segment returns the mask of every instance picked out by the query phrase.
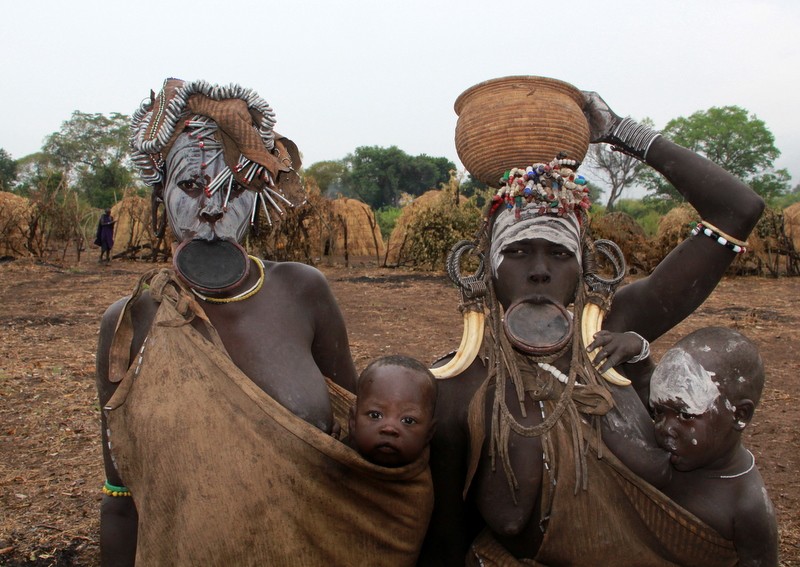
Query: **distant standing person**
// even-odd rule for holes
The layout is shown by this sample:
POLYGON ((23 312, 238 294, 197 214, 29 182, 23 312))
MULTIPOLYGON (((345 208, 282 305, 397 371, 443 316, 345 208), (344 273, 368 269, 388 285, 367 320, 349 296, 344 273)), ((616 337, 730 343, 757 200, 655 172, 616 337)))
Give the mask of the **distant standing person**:
POLYGON ((111 209, 107 208, 101 216, 98 224, 95 242, 96 245, 100 246, 101 252, 99 262, 103 262, 105 255, 105 261, 110 263, 110 252, 113 247, 114 241, 114 229, 115 221, 111 215, 111 209))

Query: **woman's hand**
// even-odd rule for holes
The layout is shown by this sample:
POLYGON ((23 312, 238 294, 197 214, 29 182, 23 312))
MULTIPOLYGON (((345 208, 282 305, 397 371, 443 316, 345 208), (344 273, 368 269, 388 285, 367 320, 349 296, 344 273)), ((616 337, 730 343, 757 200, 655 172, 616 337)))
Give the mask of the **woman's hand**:
POLYGON ((589 125, 590 133, 590 143, 610 142, 611 138, 611 134, 622 119, 611 110, 607 104, 598 93, 591 91, 582 91, 584 99, 583 112, 589 125))

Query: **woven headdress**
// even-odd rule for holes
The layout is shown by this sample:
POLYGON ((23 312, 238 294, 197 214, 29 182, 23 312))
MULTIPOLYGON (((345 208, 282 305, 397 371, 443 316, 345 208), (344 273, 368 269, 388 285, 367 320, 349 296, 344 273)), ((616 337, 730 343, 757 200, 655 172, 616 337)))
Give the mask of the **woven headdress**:
POLYGON ((165 81, 157 96, 153 91, 133 114, 131 142, 133 160, 145 182, 154 188, 155 195, 160 198, 165 177, 165 160, 178 136, 188 128, 201 146, 204 138, 211 139, 222 148, 209 159, 223 158, 227 167, 211 181, 205 189, 208 195, 220 190, 229 192, 234 183, 258 193, 264 210, 270 223, 269 209, 280 215, 285 207, 292 207, 305 202, 305 192, 296 170, 302 162, 295 143, 273 131, 276 116, 270 106, 254 91, 235 84, 224 86, 212 85, 204 81, 188 82, 171 78, 165 81))

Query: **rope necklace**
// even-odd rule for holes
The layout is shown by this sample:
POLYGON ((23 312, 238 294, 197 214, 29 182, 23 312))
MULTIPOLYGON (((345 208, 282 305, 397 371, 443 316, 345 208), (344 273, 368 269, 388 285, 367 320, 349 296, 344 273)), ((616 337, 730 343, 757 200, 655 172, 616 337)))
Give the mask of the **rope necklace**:
POLYGON ((750 451, 746 449, 747 453, 751 456, 751 464, 747 469, 742 472, 736 474, 730 475, 723 475, 716 477, 722 479, 730 479, 739 477, 743 476, 753 470, 755 463, 755 459, 754 455, 750 451))
POLYGON ((258 293, 263 285, 265 279, 264 264, 259 258, 249 255, 247 256, 257 265, 259 272, 259 277, 256 283, 250 288, 235 296, 224 298, 217 298, 205 296, 193 288, 191 290, 195 296, 206 302, 216 304, 222 304, 236 302, 245 300, 253 296, 258 293))

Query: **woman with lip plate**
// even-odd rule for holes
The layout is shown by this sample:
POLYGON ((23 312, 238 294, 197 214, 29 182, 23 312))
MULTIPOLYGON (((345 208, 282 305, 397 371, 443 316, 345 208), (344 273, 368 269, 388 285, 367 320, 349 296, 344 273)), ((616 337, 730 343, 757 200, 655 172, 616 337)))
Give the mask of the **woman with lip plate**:
MULTIPOLYGON (((491 156, 525 155, 496 165, 509 173, 501 179, 481 179, 498 189, 474 248, 486 264, 485 273, 462 286, 462 297, 475 298, 486 288, 487 321, 482 353, 455 375, 440 372, 437 427, 431 448, 436 504, 420 565, 430 565, 487 565, 539 564, 544 565, 714 565, 735 564, 734 546, 704 525, 698 525, 677 506, 640 479, 664 470, 665 453, 655 448, 654 433, 636 391, 637 367, 613 355, 607 359, 618 367, 611 384, 596 370, 588 353, 600 345, 593 336, 581 337, 594 302, 606 313, 601 328, 616 332, 634 332, 647 341, 655 340, 694 311, 714 289, 760 217, 765 203, 748 186, 704 157, 675 144, 635 121, 615 115, 599 95, 556 81, 576 102, 580 118, 563 130, 553 130, 550 115, 562 107, 542 104, 535 115, 527 117, 532 132, 542 125, 548 141, 514 149, 499 145, 482 153, 491 156), (623 262, 608 245, 592 242, 586 211, 589 201, 575 169, 587 150, 559 146, 582 128, 591 144, 605 142, 649 165, 666 177, 698 211, 704 223, 672 251, 649 276, 613 290, 624 274, 623 262), (598 439, 601 418, 613 434, 642 439, 629 470, 598 439), (617 273, 609 278, 598 267, 609 258, 617 273), (634 381, 629 387, 620 372, 634 381)), ((537 78, 507 78, 526 101, 543 96, 545 85, 537 78)), ((474 129, 477 139, 499 128, 489 111, 474 129)), ((445 368, 460 356, 433 365, 445 368)), ((470 172, 471 161, 459 153, 470 172)), ((490 80, 470 90, 485 89, 490 80)))
POLYGON ((132 294, 109 307, 101 323, 97 360, 97 383, 102 411, 103 452, 106 476, 99 529, 102 565, 343 565, 355 554, 371 565, 385 558, 393 565, 414 565, 424 534, 433 497, 427 459, 392 471, 367 462, 329 434, 344 423, 357 379, 343 317, 324 276, 313 267, 299 263, 269 261, 247 254, 240 243, 260 212, 277 219, 286 208, 305 201, 298 174, 299 155, 293 143, 273 130, 275 115, 259 94, 238 85, 221 86, 169 78, 158 95, 153 93, 132 116, 134 158, 157 203, 163 200, 175 240, 172 268, 157 268, 143 275, 132 294))

